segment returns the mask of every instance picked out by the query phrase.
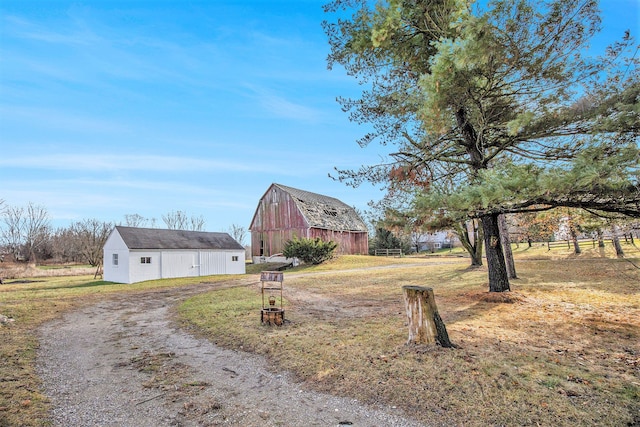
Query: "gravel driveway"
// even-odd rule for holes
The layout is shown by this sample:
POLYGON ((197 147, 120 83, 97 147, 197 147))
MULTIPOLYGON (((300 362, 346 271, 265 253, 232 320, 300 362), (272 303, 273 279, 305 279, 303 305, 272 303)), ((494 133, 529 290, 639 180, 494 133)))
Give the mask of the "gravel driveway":
POLYGON ((306 390, 284 373, 270 372, 263 358, 255 355, 222 349, 205 340, 197 339, 171 322, 173 307, 187 296, 212 289, 219 285, 205 287, 123 295, 69 313, 61 319, 43 326, 40 331, 41 345, 38 354, 38 370, 53 408, 52 419, 56 426, 198 426, 221 425, 254 426, 419 426, 423 424, 404 418, 395 408, 373 408, 364 406, 355 401, 306 390))

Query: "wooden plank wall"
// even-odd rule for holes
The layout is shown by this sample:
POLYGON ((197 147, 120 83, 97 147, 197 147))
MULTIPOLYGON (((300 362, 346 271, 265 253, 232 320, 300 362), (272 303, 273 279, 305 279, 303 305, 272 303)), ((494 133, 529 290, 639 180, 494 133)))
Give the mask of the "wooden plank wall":
POLYGON ((304 217, 288 193, 274 187, 265 194, 258 207, 252 226, 252 230, 261 230, 251 232, 251 248, 252 256, 263 256, 268 257, 282 252, 286 241, 295 237, 302 238, 312 238, 319 237, 324 240, 332 240, 338 243, 337 254, 368 254, 368 236, 366 232, 336 231, 332 230, 309 228, 304 217), (261 240, 264 241, 264 248, 261 254, 261 240))

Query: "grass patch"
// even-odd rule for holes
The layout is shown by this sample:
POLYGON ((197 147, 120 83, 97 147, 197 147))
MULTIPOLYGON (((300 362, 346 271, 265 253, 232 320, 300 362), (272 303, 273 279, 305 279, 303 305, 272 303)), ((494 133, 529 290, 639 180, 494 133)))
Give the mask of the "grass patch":
POLYGON ((226 290, 193 297, 179 307, 180 316, 212 341, 225 347, 265 354, 275 370, 288 370, 314 389, 358 399, 363 402, 397 406, 428 424, 434 422, 455 425, 555 425, 560 426, 633 425, 640 410, 638 391, 640 384, 640 308, 637 296, 640 289, 640 271, 624 260, 567 254, 563 260, 547 257, 540 250, 537 256, 516 258, 520 279, 513 280, 508 302, 488 297, 485 269, 468 269, 467 260, 445 264, 431 258, 386 259, 405 266, 378 270, 381 257, 340 258, 321 266, 285 271, 286 326, 278 328, 259 325, 260 296, 258 287, 226 290), (440 313, 454 342, 460 349, 406 346, 407 330, 401 287, 408 284, 433 286, 440 313), (311 271, 323 273, 319 275, 304 274, 311 271))
POLYGON ((73 269, 80 269, 78 268, 87 269, 96 269, 96 266, 92 266, 88 264, 61 264, 63 265, 57 264, 47 264, 43 265, 38 265, 37 268, 43 270, 50 270, 73 269))
POLYGON ((253 289, 245 288, 231 288, 205 294, 197 298, 190 298, 178 307, 181 316, 190 319, 188 323, 212 338, 212 342, 226 347, 232 347, 248 351, 257 351, 259 344, 254 338, 261 331, 259 318, 261 305, 261 294, 253 289))

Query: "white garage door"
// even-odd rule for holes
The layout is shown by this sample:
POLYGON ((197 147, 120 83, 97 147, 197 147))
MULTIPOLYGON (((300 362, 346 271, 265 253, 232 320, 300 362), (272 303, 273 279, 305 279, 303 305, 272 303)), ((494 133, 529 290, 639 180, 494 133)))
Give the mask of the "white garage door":
POLYGON ((197 253, 193 252, 163 252, 162 257, 162 277, 165 278, 187 277, 198 276, 199 274, 199 267, 197 257, 197 253))
POLYGON ((222 274, 226 274, 226 254, 223 252, 201 252, 200 255, 201 262, 200 265, 200 275, 204 276, 207 275, 222 274))

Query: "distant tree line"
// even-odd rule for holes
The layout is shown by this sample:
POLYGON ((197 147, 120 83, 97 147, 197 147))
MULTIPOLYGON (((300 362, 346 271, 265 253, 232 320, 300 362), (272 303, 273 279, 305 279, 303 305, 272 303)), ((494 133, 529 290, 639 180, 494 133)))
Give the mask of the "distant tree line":
MULTIPOLYGON (((123 221, 118 223, 96 219, 85 219, 73 222, 67 227, 54 228, 51 224, 50 216, 46 207, 30 202, 25 206, 14 206, 8 205, 0 198, 0 261, 9 260, 32 263, 46 261, 52 261, 62 263, 85 263, 95 267, 103 263, 103 247, 114 225, 157 228, 156 218, 146 218, 138 214, 126 214, 123 221)), ((166 228, 199 231, 203 231, 205 227, 205 220, 203 216, 190 215, 183 211, 175 210, 161 216, 166 228)), ((232 225, 228 233, 242 245, 246 237, 246 229, 237 225, 232 225)))
MULTIPOLYGON (((635 245, 635 240, 640 234, 640 221, 636 218, 599 214, 576 208, 558 208, 547 211, 520 213, 505 215, 505 233, 510 237, 510 241, 517 245, 523 243, 530 247, 535 243, 543 242, 566 241, 571 242, 576 254, 582 253, 578 240, 587 238, 596 241, 599 247, 605 247, 605 239, 610 240, 618 256, 623 256, 624 252, 620 243, 621 239, 635 245)), ((371 223, 370 254, 374 253, 375 249, 402 249, 403 253, 418 252, 426 234, 442 231, 447 231, 456 236, 470 256, 472 266, 483 266, 482 251, 483 245, 482 230, 476 219, 459 222, 449 220, 445 213, 434 212, 429 221, 424 221, 419 217, 413 217, 405 212, 390 209, 383 203, 371 204, 372 209, 365 214, 371 223)))

